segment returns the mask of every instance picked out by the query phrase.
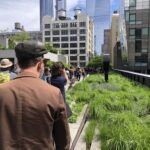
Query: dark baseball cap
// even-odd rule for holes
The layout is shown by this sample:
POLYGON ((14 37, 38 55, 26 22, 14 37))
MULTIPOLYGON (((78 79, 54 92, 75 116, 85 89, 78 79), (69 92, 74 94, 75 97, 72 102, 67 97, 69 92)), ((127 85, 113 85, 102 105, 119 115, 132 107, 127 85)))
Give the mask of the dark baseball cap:
POLYGON ((16 56, 18 55, 24 57, 34 58, 42 56, 48 52, 47 50, 41 42, 33 41, 28 41, 26 42, 22 42, 17 44, 15 48, 16 56))

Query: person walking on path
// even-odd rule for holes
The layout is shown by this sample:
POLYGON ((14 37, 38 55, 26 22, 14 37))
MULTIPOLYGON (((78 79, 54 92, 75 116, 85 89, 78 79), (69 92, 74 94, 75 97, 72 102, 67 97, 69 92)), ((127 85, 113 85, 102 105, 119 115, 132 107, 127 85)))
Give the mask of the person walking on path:
POLYGON ((16 56, 18 60, 19 67, 21 68, 21 73, 15 78, 16 79, 0 85, 0 150, 69 150, 70 146, 70 134, 69 129, 64 102, 60 90, 50 85, 44 81, 39 78, 42 74, 44 69, 43 56, 47 51, 40 42, 24 42, 18 44, 15 48, 16 56))
POLYGON ((108 82, 109 78, 108 76, 109 72, 109 68, 110 58, 109 54, 104 54, 104 58, 103 65, 104 76, 105 82, 108 82))
POLYGON ((68 78, 68 74, 67 76, 66 71, 64 65, 60 62, 56 62, 52 65, 51 70, 51 84, 56 87, 60 89, 61 92, 64 99, 64 104, 65 102, 67 112, 67 116, 70 117, 72 113, 70 108, 66 101, 65 89, 65 85, 66 85, 69 79, 68 78))

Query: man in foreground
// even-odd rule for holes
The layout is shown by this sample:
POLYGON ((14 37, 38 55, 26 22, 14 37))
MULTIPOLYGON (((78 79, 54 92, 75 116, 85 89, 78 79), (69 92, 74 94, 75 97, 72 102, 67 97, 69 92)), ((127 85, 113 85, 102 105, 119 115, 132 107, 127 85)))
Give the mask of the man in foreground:
POLYGON ((48 84, 40 79, 39 78, 42 74, 44 69, 43 56, 47 51, 41 44, 37 42, 27 42, 25 43, 19 43, 15 48, 16 56, 18 60, 19 67, 21 68, 21 72, 16 78, 16 79, 4 84, 0 85, 0 150, 63 150, 69 150, 70 144, 70 136, 65 107, 62 95, 58 89, 48 84))

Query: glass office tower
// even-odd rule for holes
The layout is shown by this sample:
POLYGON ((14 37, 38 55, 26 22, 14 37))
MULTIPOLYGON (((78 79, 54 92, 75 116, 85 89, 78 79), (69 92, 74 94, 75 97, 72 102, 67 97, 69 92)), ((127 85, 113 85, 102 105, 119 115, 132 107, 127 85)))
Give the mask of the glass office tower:
POLYGON ((100 54, 101 53, 101 49, 104 39, 104 29, 109 29, 110 27, 110 4, 111 6, 110 0, 86 0, 86 11, 89 16, 92 17, 94 24, 94 35, 95 47, 94 45, 96 53, 100 54))
POLYGON ((46 15, 50 16, 54 16, 54 9, 53 0, 40 0, 40 28, 42 31, 42 20, 43 16, 47 16, 46 15))
POLYGON ((150 1, 148 0, 125 0, 124 8, 125 12, 125 16, 126 28, 127 35, 128 53, 128 59, 129 69, 137 72, 148 73, 150 74, 150 32, 150 1))

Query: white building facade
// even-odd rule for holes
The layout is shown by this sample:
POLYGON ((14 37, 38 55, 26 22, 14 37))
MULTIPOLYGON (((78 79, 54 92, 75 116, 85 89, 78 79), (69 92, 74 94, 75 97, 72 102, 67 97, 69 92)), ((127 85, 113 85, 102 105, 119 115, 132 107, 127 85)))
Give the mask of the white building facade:
POLYGON ((61 20, 55 20, 54 18, 47 16, 46 15, 43 19, 43 26, 44 28, 42 32, 43 40, 44 43, 50 43, 57 49, 61 51, 64 55, 68 56, 68 63, 74 66, 76 66, 85 67, 88 63, 90 59, 94 53, 93 47, 93 24, 89 17, 85 14, 78 11, 78 13, 75 18, 76 19, 66 19, 68 18, 61 20))

